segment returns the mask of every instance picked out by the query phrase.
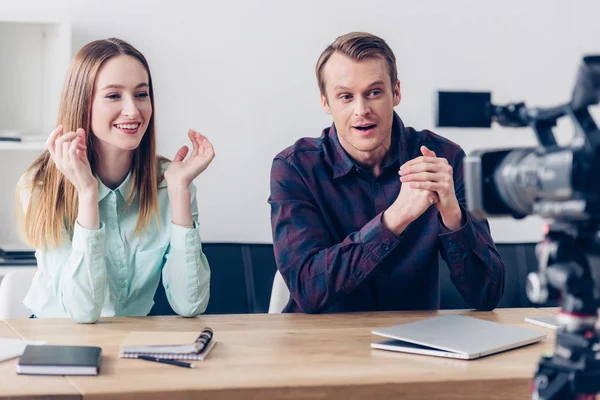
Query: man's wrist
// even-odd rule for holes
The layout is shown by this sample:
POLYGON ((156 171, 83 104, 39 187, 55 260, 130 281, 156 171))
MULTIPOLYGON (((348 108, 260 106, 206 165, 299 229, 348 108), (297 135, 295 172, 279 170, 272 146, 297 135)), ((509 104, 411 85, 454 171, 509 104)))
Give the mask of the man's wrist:
POLYGON ((462 210, 458 204, 449 210, 440 211, 440 215, 443 223, 445 227, 453 231, 459 230, 464 224, 462 210))
POLYGON ((385 227, 392 233, 397 236, 401 235, 408 226, 413 220, 406 213, 401 210, 391 208, 386 209, 382 216, 382 222, 385 227))

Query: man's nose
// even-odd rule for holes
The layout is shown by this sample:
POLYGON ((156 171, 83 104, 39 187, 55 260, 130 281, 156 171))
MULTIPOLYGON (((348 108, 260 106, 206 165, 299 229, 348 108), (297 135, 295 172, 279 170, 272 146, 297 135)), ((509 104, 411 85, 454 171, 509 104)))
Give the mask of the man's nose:
POLYGON ((357 116, 361 116, 368 115, 370 112, 370 106, 368 100, 360 98, 358 98, 355 103, 355 113, 357 116))

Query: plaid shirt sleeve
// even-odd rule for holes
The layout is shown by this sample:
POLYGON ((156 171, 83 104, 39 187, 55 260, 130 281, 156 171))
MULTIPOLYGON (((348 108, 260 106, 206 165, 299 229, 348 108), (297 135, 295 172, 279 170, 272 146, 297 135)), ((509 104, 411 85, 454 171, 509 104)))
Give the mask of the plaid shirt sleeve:
POLYGON ((298 171, 283 158, 276 158, 273 163, 271 174, 271 214, 275 255, 278 267, 296 303, 306 313, 322 313, 343 296, 352 292, 392 251, 403 240, 394 235, 383 226, 380 213, 359 230, 350 234, 340 243, 333 243, 328 232, 325 218, 298 171))
POLYGON ((443 225, 440 216, 439 220, 442 233, 438 236, 442 241, 441 255, 448 265, 451 273, 451 279, 463 297, 472 307, 482 310, 491 310, 495 308, 502 297, 504 290, 504 281, 505 273, 503 261, 499 255, 491 237, 489 226, 486 220, 480 221, 474 220, 466 209, 463 161, 466 154, 461 150, 453 165, 455 192, 466 221, 463 227, 456 231, 451 231, 443 225))

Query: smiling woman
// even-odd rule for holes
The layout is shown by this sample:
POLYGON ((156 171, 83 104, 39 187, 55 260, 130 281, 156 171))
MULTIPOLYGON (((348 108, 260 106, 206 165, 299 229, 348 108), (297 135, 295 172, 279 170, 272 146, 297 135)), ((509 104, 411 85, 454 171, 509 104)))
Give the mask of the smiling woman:
POLYGON ((152 113, 152 105, 148 94, 149 88, 148 75, 145 69, 138 60, 130 56, 124 55, 107 60, 100 69, 95 85, 92 107, 92 129, 99 145, 127 152, 138 147, 149 124, 152 113))
POLYGON ((118 38, 87 43, 74 57, 66 78, 60 105, 57 127, 47 139, 47 149, 22 176, 17 192, 17 211, 24 239, 37 250, 38 270, 24 304, 38 317, 70 317, 79 322, 96 322, 100 316, 127 315, 147 315, 153 304, 153 297, 162 274, 169 303, 176 312, 184 316, 193 316, 205 311, 209 296, 210 268, 201 248, 195 186, 191 183, 210 163, 214 156, 213 147, 204 136, 192 130, 188 133, 193 149, 187 160, 188 146, 181 147, 172 162, 156 154, 153 87, 149 66, 144 56, 132 46, 118 38))

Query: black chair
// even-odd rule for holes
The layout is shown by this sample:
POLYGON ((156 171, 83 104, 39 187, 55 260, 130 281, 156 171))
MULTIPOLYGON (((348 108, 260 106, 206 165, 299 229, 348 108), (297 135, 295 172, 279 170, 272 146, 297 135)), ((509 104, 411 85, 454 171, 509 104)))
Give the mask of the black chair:
MULTIPOLYGON (((209 243, 203 243, 203 251, 207 258, 211 268, 210 299, 205 314, 221 314, 244 313, 252 312, 248 300, 247 281, 243 258, 242 248, 241 244, 209 243)), ((168 302, 161 279, 154 298, 155 304, 148 315, 176 315, 168 302)))
POLYGON ((203 244, 203 250, 209 262, 211 269, 211 290, 209 303, 205 314, 224 314, 249 313, 253 311, 248 304, 248 298, 253 294, 248 291, 247 280, 247 275, 244 266, 244 255, 241 244, 210 243, 208 244, 203 244))
POLYGON ((244 246, 249 248, 251 265, 250 264, 253 289, 254 294, 252 302, 252 312, 259 313, 264 313, 268 312, 271 294, 273 279, 277 268, 272 244, 253 244, 244 246))
POLYGON ((154 297, 154 304, 148 315, 150 316, 169 315, 177 315, 168 302, 165 290, 163 286, 162 275, 154 297))

